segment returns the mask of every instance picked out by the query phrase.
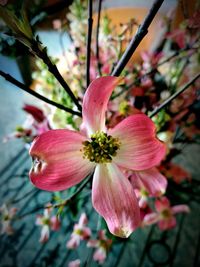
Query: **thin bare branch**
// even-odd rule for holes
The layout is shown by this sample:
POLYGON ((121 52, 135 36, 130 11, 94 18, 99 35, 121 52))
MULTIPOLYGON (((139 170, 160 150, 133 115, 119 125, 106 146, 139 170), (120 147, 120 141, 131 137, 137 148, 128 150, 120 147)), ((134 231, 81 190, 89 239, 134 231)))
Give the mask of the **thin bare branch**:
POLYGON ((170 97, 159 106, 156 108, 155 109, 149 116, 151 118, 157 114, 157 113, 168 105, 177 97, 187 89, 199 78, 200 78, 200 73, 197 74, 197 75, 186 84, 180 89, 176 92, 170 97))
POLYGON ((88 24, 87 41, 87 50, 86 67, 86 81, 87 87, 89 86, 90 82, 90 66, 91 50, 91 46, 92 30, 93 19, 92 17, 93 5, 92 0, 88 0, 88 24))
POLYGON ((91 175, 87 176, 84 181, 72 195, 68 198, 64 200, 60 203, 56 204, 50 204, 45 206, 45 204, 37 207, 31 210, 26 213, 23 214, 16 218, 16 219, 20 219, 28 215, 30 215, 40 210, 42 210, 50 208, 57 208, 66 206, 69 202, 73 201, 73 200, 85 187, 88 184, 92 177, 92 173, 91 175))
POLYGON ((96 37, 96 55, 97 63, 98 71, 100 76, 102 75, 101 70, 101 65, 99 53, 99 34, 100 22, 101 12, 102 0, 98 0, 98 13, 97 22, 96 37))
POLYGON ((138 46, 142 40, 146 35, 148 33, 148 29, 158 11, 164 1, 165 0, 155 0, 154 4, 153 5, 148 14, 141 25, 140 25, 136 34, 132 39, 117 65, 112 72, 111 76, 119 76, 135 51, 138 46))
POLYGON ((73 110, 64 106, 49 99, 39 94, 24 84, 20 82, 10 75, 0 70, 0 76, 4 77, 6 80, 23 90, 37 98, 43 101, 60 109, 77 116, 81 117, 81 113, 73 110))
POLYGON ((69 96, 70 96, 72 100, 80 111, 82 110, 82 108, 77 99, 62 76, 58 70, 56 65, 52 63, 52 62, 47 53, 45 48, 43 48, 39 45, 38 41, 34 40, 33 39, 31 48, 32 50, 34 55, 38 56, 48 67, 49 71, 51 72, 61 85, 69 96))

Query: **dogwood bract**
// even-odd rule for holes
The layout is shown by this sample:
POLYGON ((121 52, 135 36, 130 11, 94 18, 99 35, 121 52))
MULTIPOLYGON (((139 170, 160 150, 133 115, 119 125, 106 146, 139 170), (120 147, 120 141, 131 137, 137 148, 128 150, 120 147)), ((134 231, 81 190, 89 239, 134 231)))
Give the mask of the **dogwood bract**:
POLYGON ((106 129, 105 122, 105 114, 112 91, 122 78, 108 76, 98 78, 91 83, 86 92, 83 99, 83 120, 82 131, 78 132, 65 129, 56 130, 52 130, 45 133, 36 138, 31 147, 30 154, 33 159, 33 166, 30 172, 30 178, 33 183, 38 188, 50 191, 55 191, 64 190, 73 186, 80 182, 88 175, 94 171, 92 190, 92 202, 94 207, 100 215, 104 217, 111 233, 120 237, 128 237, 140 223, 140 213, 138 203, 133 188, 128 179, 123 172, 123 168, 137 171, 149 169, 159 164, 165 153, 165 145, 156 138, 154 123, 145 114, 138 114, 129 116, 111 129, 106 129))

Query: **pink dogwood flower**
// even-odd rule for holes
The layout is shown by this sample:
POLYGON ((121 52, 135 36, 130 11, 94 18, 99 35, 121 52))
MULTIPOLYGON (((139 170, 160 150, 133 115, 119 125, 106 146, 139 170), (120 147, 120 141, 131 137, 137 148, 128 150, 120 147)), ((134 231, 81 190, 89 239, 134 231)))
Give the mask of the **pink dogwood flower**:
POLYGON ((22 126, 17 126, 15 132, 12 133, 5 137, 3 141, 6 142, 14 138, 18 138, 23 139, 23 141, 27 144, 31 143, 35 137, 49 130, 50 130, 49 122, 48 121, 45 115, 42 110, 32 105, 29 105, 25 104, 23 108, 24 111, 28 114, 26 119, 22 126))
POLYGON ((91 231, 89 227, 86 227, 86 225, 88 222, 87 218, 85 213, 82 213, 79 220, 78 224, 75 224, 74 227, 73 231, 71 235, 71 239, 67 242, 67 248, 73 249, 79 246, 81 240, 88 240, 88 239, 91 235, 91 231))
POLYGON ((87 244, 88 247, 93 247, 97 248, 95 252, 94 253, 93 258, 95 262, 96 260, 99 264, 103 264, 107 256, 107 253, 110 248, 111 244, 112 244, 112 240, 107 238, 105 234, 105 230, 100 230, 98 234, 99 239, 97 240, 89 240, 87 244))
POLYGON ((25 104, 23 108, 24 112, 25 111, 32 116, 33 120, 31 124, 32 124, 32 128, 34 129, 35 135, 36 136, 41 134, 49 130, 50 130, 49 122, 48 121, 43 111, 39 108, 35 106, 31 105, 29 105, 25 104))
POLYGON ((176 226, 176 219, 174 215, 178 213, 184 212, 188 213, 189 211, 189 207, 186 205, 176 205, 171 207, 170 204, 169 200, 165 197, 160 198, 162 199, 157 199, 155 202, 155 204, 156 212, 153 212, 145 215, 143 219, 143 225, 150 225, 156 223, 158 223, 158 228, 159 226, 160 230, 165 230, 170 229, 176 226))
POLYGON ((142 171, 133 172, 130 178, 132 184, 136 194, 139 199, 139 204, 140 208, 145 208, 146 204, 147 206, 148 197, 158 197, 164 194, 166 190, 167 184, 167 180, 155 167, 150 169, 142 171))
POLYGON ((94 171, 92 190, 92 199, 93 205, 96 210, 105 220, 111 233, 120 237, 127 237, 140 225, 140 214, 136 196, 132 187, 126 176, 122 173, 122 168, 138 171, 149 169, 159 164, 165 154, 165 145, 156 138, 155 127, 154 123, 145 114, 137 114, 128 117, 111 129, 106 129, 105 122, 105 114, 110 96, 113 90, 122 78, 108 76, 96 79, 91 83, 86 92, 83 99, 83 117, 82 132, 77 132, 65 129, 48 131, 35 139, 30 149, 30 154, 33 159, 33 166, 30 172, 30 178, 34 185, 41 189, 52 191, 64 190, 77 184, 94 171))
MULTIPOLYGON (((57 231, 60 229, 60 221, 58 217, 54 215, 52 217, 51 214, 52 209, 50 208, 45 208, 44 210, 44 214, 42 215, 38 215, 37 214, 36 225, 43 227, 41 229, 41 233, 39 242, 41 243, 45 243, 48 241, 50 234, 50 230, 57 231)), ((48 204, 47 206, 49 206, 48 204)))
POLYGON ((0 207, 0 211, 1 227, 1 234, 5 234, 12 235, 14 232, 14 230, 11 224, 12 224, 12 221, 15 216, 16 212, 17 212, 17 208, 13 207, 9 208, 5 203, 0 207))

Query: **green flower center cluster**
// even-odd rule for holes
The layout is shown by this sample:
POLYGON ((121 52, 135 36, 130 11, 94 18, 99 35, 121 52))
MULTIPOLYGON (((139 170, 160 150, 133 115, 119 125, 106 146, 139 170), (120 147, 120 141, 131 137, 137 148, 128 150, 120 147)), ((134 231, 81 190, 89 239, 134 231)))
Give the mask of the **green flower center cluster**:
POLYGON ((103 132, 96 132, 95 134, 91 135, 91 141, 84 141, 83 144, 83 148, 82 150, 84 155, 83 158, 87 158, 88 159, 92 162, 101 163, 108 163, 112 161, 112 157, 113 157, 117 155, 117 151, 120 147, 120 143, 118 138, 114 138, 111 136, 103 132))
POLYGON ((77 229, 73 232, 76 234, 81 236, 83 234, 83 230, 79 229, 77 229))
POLYGON ((3 217, 3 221, 8 221, 10 218, 8 214, 5 214, 3 217))
POLYGON ((161 216, 164 218, 170 218, 171 216, 171 211, 168 209, 166 209, 161 212, 161 216))
POLYGON ((50 225, 50 219, 48 218, 43 218, 42 220, 42 224, 45 225, 50 225))

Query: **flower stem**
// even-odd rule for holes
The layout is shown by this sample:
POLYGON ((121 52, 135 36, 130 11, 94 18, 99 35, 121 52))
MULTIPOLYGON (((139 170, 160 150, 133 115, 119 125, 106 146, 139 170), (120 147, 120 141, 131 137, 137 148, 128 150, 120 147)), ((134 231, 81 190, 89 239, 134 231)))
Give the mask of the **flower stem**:
POLYGON ((25 198, 36 192, 36 189, 34 188, 32 189, 26 193, 22 196, 16 199, 11 199, 9 202, 9 203, 14 204, 18 203, 19 202, 25 198))
POLYGON ((37 98, 43 101, 60 109, 77 116, 81 117, 81 113, 73 110, 64 106, 49 99, 39 94, 24 84, 20 82, 10 75, 0 70, 0 76, 4 77, 6 80, 23 90, 37 98))
POLYGON ((112 72, 111 76, 119 76, 127 64, 129 60, 142 40, 146 35, 148 33, 148 29, 158 11, 164 1, 165 0, 155 0, 154 4, 153 5, 148 14, 141 25, 140 25, 136 34, 132 39, 129 44, 126 50, 119 61, 117 65, 112 72))
POLYGON ((92 17, 93 5, 92 0, 88 0, 88 24, 87 41, 87 49, 86 66, 86 81, 87 87, 89 86, 90 82, 90 66, 91 50, 91 46, 92 30, 93 19, 92 17))
POLYGON ((197 75, 186 84, 180 89, 176 92, 170 97, 159 106, 156 108, 155 109, 149 116, 151 118, 157 114, 158 112, 164 108, 170 103, 177 97, 187 89, 199 78, 200 78, 200 73, 197 74, 197 75))
POLYGON ((52 63, 52 62, 47 53, 45 48, 41 48, 43 47, 38 43, 39 41, 34 40, 33 39, 31 48, 32 50, 34 55, 38 56, 48 67, 49 70, 54 76, 64 89, 66 92, 71 98, 77 107, 81 112, 82 108, 77 99, 62 76, 58 70, 56 65, 52 63))
POLYGON ((100 76, 102 75, 101 70, 101 65, 99 53, 99 34, 100 22, 101 12, 102 0, 98 0, 98 11, 97 22, 96 37, 96 55, 97 63, 98 71, 100 76))
POLYGON ((126 88, 122 90, 116 94, 115 94, 110 98, 113 100, 118 97, 122 95, 124 92, 128 91, 138 82, 145 77, 154 73, 158 71, 157 68, 167 63, 173 59, 176 58, 184 58, 192 56, 190 55, 192 54, 186 55, 181 55, 182 52, 189 51, 195 50, 193 51, 195 51, 199 48, 197 47, 192 47, 194 46, 188 47, 188 46, 184 48, 178 51, 177 51, 162 61, 158 63, 155 67, 151 69, 142 75, 136 78, 133 83, 132 83, 126 88))
POLYGON ((92 175, 88 175, 90 176, 87 176, 87 179, 86 177, 83 183, 81 183, 81 184, 78 188, 71 196, 60 203, 56 204, 48 205, 46 205, 46 203, 43 205, 37 207, 28 212, 23 214, 16 219, 20 219, 28 215, 30 215, 40 210, 51 208, 57 208, 65 206, 70 202, 73 201, 74 198, 81 192, 91 179, 92 177, 92 175))

